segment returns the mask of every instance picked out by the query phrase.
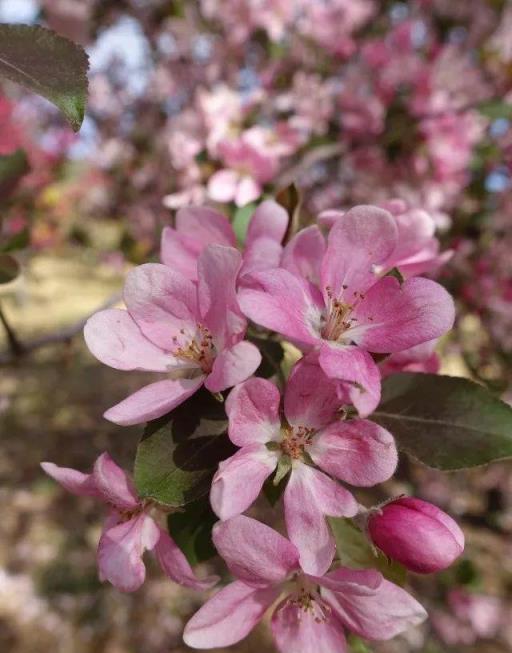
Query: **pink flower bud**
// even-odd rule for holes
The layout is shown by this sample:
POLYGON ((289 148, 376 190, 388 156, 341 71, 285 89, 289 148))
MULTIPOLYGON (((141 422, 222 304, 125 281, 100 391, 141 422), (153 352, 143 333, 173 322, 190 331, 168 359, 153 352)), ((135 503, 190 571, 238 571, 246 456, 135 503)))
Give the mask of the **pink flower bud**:
POLYGON ((368 531, 373 543, 388 556, 402 564, 410 570, 417 573, 433 573, 447 568, 464 550, 464 534, 454 520, 434 505, 415 498, 403 497, 387 504, 369 516, 368 531))

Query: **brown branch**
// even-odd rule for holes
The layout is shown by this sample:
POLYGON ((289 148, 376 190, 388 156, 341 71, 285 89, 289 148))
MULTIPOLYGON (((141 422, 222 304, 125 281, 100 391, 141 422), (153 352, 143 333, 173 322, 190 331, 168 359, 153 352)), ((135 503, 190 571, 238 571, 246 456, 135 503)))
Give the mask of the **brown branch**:
POLYGON ((276 187, 281 188, 286 187, 297 180, 301 174, 316 164, 330 159, 342 154, 346 150, 346 146, 340 143, 321 145, 307 151, 299 162, 281 173, 278 177, 275 183, 276 187))
POLYGON ((10 324, 5 314, 0 307, 0 321, 4 328, 9 346, 10 352, 13 356, 18 356, 23 352, 23 348, 13 328, 10 324))
POLYGON ((0 364, 9 364, 38 349, 54 344, 69 342, 72 338, 81 333, 88 319, 97 312, 111 307, 121 300, 122 296, 122 292, 116 292, 95 310, 76 322, 68 326, 56 331, 22 343, 15 336, 17 345, 15 349, 12 344, 12 341, 4 321, 5 317, 0 310, 0 320, 8 333, 9 349, 0 353, 0 364))

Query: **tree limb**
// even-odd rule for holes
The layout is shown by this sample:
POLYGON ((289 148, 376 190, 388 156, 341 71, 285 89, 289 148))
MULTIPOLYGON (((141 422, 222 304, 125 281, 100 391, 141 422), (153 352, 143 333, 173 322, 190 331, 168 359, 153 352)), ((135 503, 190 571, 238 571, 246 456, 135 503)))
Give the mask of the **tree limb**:
POLYGON ((114 294, 96 309, 78 321, 66 327, 22 343, 15 335, 10 326, 6 323, 5 317, 0 309, 0 319, 6 331, 9 344, 9 349, 0 353, 0 364, 9 364, 34 351, 43 347, 64 342, 68 342, 75 336, 81 333, 88 319, 97 312, 111 307, 117 303, 122 299, 122 293, 119 291, 114 294), (13 336, 17 346, 13 346, 12 336, 13 336))

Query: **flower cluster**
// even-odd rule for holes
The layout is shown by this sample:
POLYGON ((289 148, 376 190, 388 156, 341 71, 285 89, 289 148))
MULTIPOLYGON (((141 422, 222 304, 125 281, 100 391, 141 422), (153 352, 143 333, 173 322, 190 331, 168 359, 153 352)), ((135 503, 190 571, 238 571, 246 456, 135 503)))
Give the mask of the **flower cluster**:
MULTIPOLYGON (((426 618, 425 610, 404 590, 374 570, 335 566, 337 546, 328 518, 353 518, 372 546, 417 574, 443 570, 464 551, 464 536, 453 520, 430 503, 403 497, 366 510, 347 487, 371 487, 392 477, 399 457, 392 433, 368 418, 380 402, 381 377, 392 369, 432 369, 433 342, 451 328, 455 316, 452 298, 436 281, 415 275, 436 269, 442 263, 429 215, 393 200, 385 207, 357 206, 347 211, 325 211, 314 224, 289 237, 288 213, 272 199, 259 204, 249 223, 243 251, 237 250, 235 234, 227 217, 205 206, 179 210, 174 227, 164 229, 160 263, 143 264, 129 272, 124 291, 125 309, 109 309, 92 316, 85 328, 86 345, 101 362, 121 370, 146 370, 164 376, 105 412, 106 419, 125 426, 163 417, 203 387, 225 402, 229 439, 239 450, 220 464, 211 484, 210 503, 219 520, 213 530, 213 542, 236 580, 216 593, 187 624, 184 637, 189 646, 205 649, 230 645, 242 639, 280 596, 272 617, 272 629, 278 650, 309 653, 313 641, 324 651, 345 651, 345 630, 369 639, 387 639, 426 618), (271 335, 293 344, 301 353, 287 377, 268 379, 257 375, 262 356, 254 341, 271 335), (257 499, 266 480, 273 475, 275 484, 284 482, 284 519, 288 538, 244 514, 257 499), (378 360, 390 356, 381 370, 378 360)), ((144 580, 143 550, 153 550, 166 574, 176 582, 198 589, 209 587, 216 579, 198 580, 178 547, 155 520, 166 507, 139 497, 129 478, 103 453, 90 475, 44 463, 44 470, 74 494, 96 496, 111 507, 98 547, 99 576, 125 591, 135 590, 144 580)))

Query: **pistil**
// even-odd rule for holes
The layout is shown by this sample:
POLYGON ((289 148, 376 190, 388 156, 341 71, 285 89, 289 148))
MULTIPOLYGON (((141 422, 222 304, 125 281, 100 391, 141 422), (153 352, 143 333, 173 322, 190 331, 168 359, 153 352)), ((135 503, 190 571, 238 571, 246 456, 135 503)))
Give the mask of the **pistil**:
MULTIPOLYGON (((176 357, 187 362, 192 362, 199 366, 204 373, 210 373, 216 356, 216 351, 212 336, 208 329, 203 324, 197 324, 197 336, 193 338, 185 345, 179 345, 179 340, 175 335, 173 339, 174 346, 177 347, 173 352, 176 357)), ((180 333, 185 336, 185 331, 181 329, 180 333)))

